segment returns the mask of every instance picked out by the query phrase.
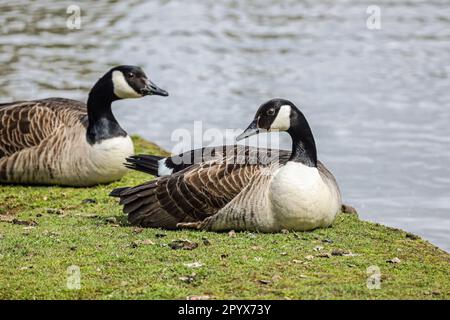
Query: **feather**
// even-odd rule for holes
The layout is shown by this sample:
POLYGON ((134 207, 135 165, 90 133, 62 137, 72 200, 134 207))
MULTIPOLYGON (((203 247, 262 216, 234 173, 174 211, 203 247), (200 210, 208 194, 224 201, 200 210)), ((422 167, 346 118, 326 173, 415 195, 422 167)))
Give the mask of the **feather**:
POLYGON ((144 155, 143 154, 132 156, 127 158, 125 166, 130 169, 150 174, 156 176, 158 176, 159 161, 164 157, 149 155, 144 155))

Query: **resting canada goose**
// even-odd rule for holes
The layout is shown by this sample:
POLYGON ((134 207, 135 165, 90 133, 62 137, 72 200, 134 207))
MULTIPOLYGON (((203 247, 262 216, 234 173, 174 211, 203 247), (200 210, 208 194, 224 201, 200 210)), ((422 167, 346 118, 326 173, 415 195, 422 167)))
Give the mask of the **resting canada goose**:
POLYGON ((264 232, 276 232, 283 229, 298 230, 308 230, 331 225, 341 207, 341 195, 337 184, 332 174, 322 165, 318 163, 315 142, 307 120, 292 102, 282 99, 273 99, 263 104, 258 110, 254 120, 250 125, 237 139, 242 139, 264 131, 286 131, 292 137, 292 151, 286 160, 286 152, 280 153, 280 161, 273 161, 273 150, 262 149, 256 156, 251 154, 255 149, 235 147, 241 152, 235 153, 231 152, 200 163, 195 163, 181 170, 135 187, 115 189, 110 195, 119 197, 130 223, 146 227, 181 228, 194 228, 214 231, 237 230, 248 230, 264 232))
POLYGON ((127 170, 123 166, 124 159, 133 154, 134 150, 132 141, 125 131, 120 127, 111 110, 111 104, 118 99, 137 98, 153 94, 167 96, 167 92, 159 88, 149 80, 141 68, 133 66, 119 66, 112 69, 99 79, 90 92, 87 105, 78 101, 60 98, 56 98, 0 104, 0 182, 7 183, 36 184, 55 184, 75 186, 86 186, 113 181, 121 178, 127 170))

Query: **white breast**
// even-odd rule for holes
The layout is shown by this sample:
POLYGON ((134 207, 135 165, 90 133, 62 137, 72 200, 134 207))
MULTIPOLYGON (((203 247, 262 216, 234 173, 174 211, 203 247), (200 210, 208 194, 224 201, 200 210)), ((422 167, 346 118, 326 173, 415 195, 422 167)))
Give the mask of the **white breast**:
POLYGON ((102 180, 105 182, 116 180, 121 178, 126 171, 124 164, 126 158, 134 154, 134 148, 132 140, 128 135, 124 137, 116 137, 101 141, 102 142, 93 144, 90 148, 88 156, 92 174, 96 176, 96 180, 102 180))
POLYGON ((339 200, 337 196, 322 179, 317 168, 313 167, 309 167, 297 162, 289 162, 277 171, 271 183, 269 194, 272 209, 274 216, 281 228, 296 230, 310 230, 316 228, 329 226, 334 220, 339 208, 339 200))

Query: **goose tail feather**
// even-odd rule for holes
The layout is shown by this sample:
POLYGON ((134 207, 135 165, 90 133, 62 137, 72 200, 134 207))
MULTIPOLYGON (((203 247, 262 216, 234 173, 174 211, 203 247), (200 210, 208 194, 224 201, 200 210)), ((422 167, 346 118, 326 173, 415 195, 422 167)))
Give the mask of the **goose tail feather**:
POLYGON ((175 229, 178 222, 174 217, 164 210, 163 211, 157 197, 157 181, 152 181, 130 188, 120 188, 113 190, 109 195, 120 198, 120 204, 123 205, 123 212, 128 215, 128 220, 130 224, 143 227, 159 227, 169 229, 175 229))
POLYGON ((129 156, 126 160, 125 166, 130 169, 146 173, 155 176, 159 176, 160 163, 161 159, 163 161, 167 159, 159 156, 138 154, 140 155, 129 156))
POLYGON ((123 192, 131 188, 129 187, 120 187, 122 188, 117 188, 113 190, 109 193, 109 196, 114 197, 120 197, 123 192))

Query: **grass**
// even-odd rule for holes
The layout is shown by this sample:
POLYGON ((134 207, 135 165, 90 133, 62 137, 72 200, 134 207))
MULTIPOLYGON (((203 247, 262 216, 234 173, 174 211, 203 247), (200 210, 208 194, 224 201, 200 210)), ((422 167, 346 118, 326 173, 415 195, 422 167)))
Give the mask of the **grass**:
MULTIPOLYGON (((106 195, 115 187, 137 184, 151 177, 131 171, 121 181, 91 188, 12 186, 0 186, 0 299, 181 299, 192 298, 233 299, 444 299, 450 298, 450 255, 427 242, 403 231, 359 220, 356 215, 340 214, 332 228, 302 233, 258 234, 251 233, 221 234, 191 231, 169 231, 130 227, 115 200, 106 195), (67 289, 68 268, 73 265, 78 266, 81 272, 80 289, 67 289), (367 289, 367 283, 372 265, 380 269, 381 277, 380 289, 367 289), (186 239, 199 244, 194 250, 174 250, 170 246, 173 240, 186 239), (82 203, 86 199, 93 199, 96 203, 82 203), (401 259, 398 263, 387 262, 395 258, 401 259)), ((134 136, 137 151, 156 154, 164 153, 156 146, 134 136)))

